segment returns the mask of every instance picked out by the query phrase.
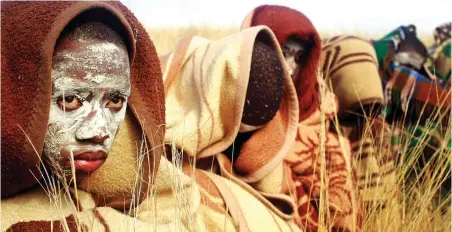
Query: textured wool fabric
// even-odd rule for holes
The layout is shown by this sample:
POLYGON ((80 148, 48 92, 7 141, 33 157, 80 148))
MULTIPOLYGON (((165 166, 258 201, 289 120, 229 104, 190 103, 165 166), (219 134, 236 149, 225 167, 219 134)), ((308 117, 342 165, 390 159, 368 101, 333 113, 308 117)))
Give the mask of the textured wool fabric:
POLYGON ((253 126, 262 126, 271 120, 279 109, 284 90, 284 75, 282 67, 283 64, 276 53, 271 47, 260 41, 256 41, 253 48, 252 60, 250 70, 250 75, 246 95, 246 103, 243 112, 242 123, 253 126))
POLYGON ((308 18, 302 13, 288 7, 269 5, 262 5, 251 11, 241 24, 241 29, 261 25, 268 26, 275 34, 280 46, 283 47, 288 37, 293 36, 302 41, 306 42, 310 45, 309 54, 300 71, 300 76, 294 78, 294 83, 298 97, 300 112, 300 120, 307 118, 319 107, 318 99, 317 80, 319 60, 321 49, 321 42, 317 31, 308 18))
POLYGON ((67 192, 63 190, 60 194, 54 195, 50 199, 44 189, 36 188, 32 190, 12 198, 2 199, 2 221, 1 223, 2 231, 51 231, 52 226, 54 231, 78 231, 78 229, 85 231, 106 231, 150 231, 151 225, 134 219, 134 218, 121 213, 114 209, 109 207, 99 207, 95 208, 95 202, 91 195, 83 191, 71 189, 67 192))
POLYGON ((349 116, 356 123, 356 116, 368 116, 377 113, 383 101, 383 91, 378 70, 378 63, 374 48, 370 42, 364 39, 358 37, 345 35, 343 36, 336 36, 322 41, 322 49, 321 62, 322 72, 327 83, 331 82, 331 86, 339 102, 339 110, 338 115, 340 119, 347 119, 349 116))
MULTIPOLYGON (((2 197, 11 196, 36 185, 37 181, 35 177, 40 178, 39 170, 41 153, 43 146, 49 114, 52 87, 51 76, 51 61, 55 43, 61 31, 76 16, 82 12, 93 15, 106 23, 118 27, 127 42, 130 57, 132 93, 129 99, 129 106, 141 123, 151 144, 158 145, 164 132, 163 127, 158 131, 157 125, 164 124, 163 86, 160 79, 161 73, 156 52, 144 29, 127 9, 118 2, 101 3, 97 2, 2 2, 2 57, 2 97, 1 101, 2 117, 2 197)), ((150 162, 154 163, 154 156, 158 162, 161 149, 155 149, 154 154, 150 155, 150 162)))
POLYGON ((298 225, 306 231, 316 231, 323 226, 329 226, 336 230, 359 231, 361 227, 362 211, 359 206, 360 198, 354 178, 355 174, 352 167, 352 158, 350 155, 350 145, 347 139, 336 133, 332 120, 338 109, 337 99, 327 88, 323 80, 320 78, 319 83, 324 96, 322 108, 317 110, 308 118, 300 122, 295 143, 285 160, 286 174, 289 180, 288 188, 286 190, 296 201, 298 209, 296 220, 298 225), (321 191, 326 189, 328 196, 328 200, 327 204, 330 217, 326 221, 327 225, 319 225, 319 218, 320 208, 319 203, 321 191), (321 172, 323 172, 326 186, 321 186, 321 172), (321 171, 323 162, 325 171, 321 171), (322 112, 325 117, 322 122, 322 112), (322 158, 322 152, 324 152, 324 158, 322 158))
MULTIPOLYGON (((164 79, 167 121, 165 140, 168 146, 183 152, 185 157, 183 165, 184 173, 195 178, 200 188, 203 204, 202 208, 214 215, 207 219, 208 223, 223 223, 225 217, 231 217, 238 225, 240 231, 256 230, 252 228, 276 228, 280 226, 285 231, 292 222, 295 206, 293 200, 282 191, 283 183, 282 163, 294 140, 299 116, 296 92, 285 65, 281 65, 284 76, 284 92, 278 111, 271 121, 251 134, 239 149, 237 158, 229 159, 229 149, 239 135, 248 87, 254 88, 249 83, 250 76, 255 70, 251 68, 254 45, 259 41, 264 43, 275 51, 281 64, 285 61, 275 36, 267 26, 257 26, 215 41, 211 41, 200 37, 188 37, 181 40, 169 55, 161 57, 164 79), (258 214, 267 219, 267 212, 270 220, 263 222, 257 219, 258 214), (223 208, 223 201, 231 210, 228 215, 223 208), (251 208, 259 208, 260 214, 251 213, 251 208), (276 222, 278 224, 265 224, 276 222)), ((172 160, 176 159, 173 153, 172 160)))

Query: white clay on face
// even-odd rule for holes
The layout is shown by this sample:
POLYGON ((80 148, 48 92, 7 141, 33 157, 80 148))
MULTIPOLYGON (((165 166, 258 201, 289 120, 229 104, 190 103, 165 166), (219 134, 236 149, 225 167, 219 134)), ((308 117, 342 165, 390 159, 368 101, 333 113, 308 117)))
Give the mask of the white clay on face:
POLYGON ((283 51, 286 63, 287 63, 290 69, 290 74, 293 75, 295 71, 298 67, 298 65, 296 62, 296 55, 300 52, 304 52, 305 49, 304 46, 297 41, 290 38, 288 38, 284 46, 283 51))
POLYGON ((53 57, 52 78, 53 87, 48 125, 44 147, 44 155, 51 166, 58 174, 67 178, 72 175, 69 159, 62 151, 75 151, 79 150, 94 151, 102 150, 108 154, 116 134, 124 119, 127 105, 127 99, 130 94, 130 70, 127 49, 114 43, 84 40, 77 40, 77 49, 68 49, 56 52, 53 57), (68 96, 75 98, 75 102, 79 101, 79 107, 74 110, 62 107, 60 103, 68 96), (111 103, 116 101, 121 98, 122 107, 111 108, 111 103))
POLYGON ((416 52, 398 52, 394 57, 394 61, 400 64, 405 65, 410 65, 414 67, 414 68, 418 70, 421 69, 422 66, 425 60, 424 57, 416 52))

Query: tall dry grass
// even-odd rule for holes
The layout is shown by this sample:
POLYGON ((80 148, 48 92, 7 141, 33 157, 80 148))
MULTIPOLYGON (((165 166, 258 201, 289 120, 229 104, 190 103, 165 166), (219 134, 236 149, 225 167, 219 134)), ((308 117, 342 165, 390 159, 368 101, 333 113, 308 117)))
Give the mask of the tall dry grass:
MULTIPOLYGON (((418 160, 423 157, 424 150, 430 146, 425 135, 419 145, 415 149, 409 150, 409 141, 413 136, 412 134, 402 133, 399 157, 395 170, 398 186, 381 198, 388 199, 383 210, 379 204, 369 205, 369 212, 363 219, 364 226, 363 231, 372 231, 379 232, 394 231, 394 224, 401 226, 396 231, 408 232, 417 231, 422 232, 451 231, 450 192, 439 194, 441 187, 441 183, 445 181, 445 175, 450 172, 451 161, 450 150, 448 146, 448 141, 444 141, 434 152, 433 157, 425 166, 419 169, 414 168, 418 160), (418 172, 413 175, 414 170, 418 172)), ((188 36, 200 36, 215 40, 239 31, 237 26, 218 28, 207 26, 198 26, 185 28, 151 28, 147 30, 156 47, 158 54, 163 55, 169 53, 181 38, 188 36)), ((322 38, 343 34, 350 34, 370 39, 382 37, 386 32, 379 34, 371 34, 354 31, 350 32, 339 32, 335 33, 329 32, 324 33, 320 32, 322 38)), ((321 221, 330 216, 327 211, 327 202, 321 199, 321 203, 320 216, 321 221)), ((433 41, 432 35, 421 35, 421 39, 428 47, 433 41)), ((320 227, 320 231, 332 231, 325 225, 320 227)), ((450 122, 445 131, 451 131, 450 122)), ((322 191, 322 198, 326 197, 326 191, 322 191)), ((443 115, 438 114, 431 117, 439 118, 443 115)))

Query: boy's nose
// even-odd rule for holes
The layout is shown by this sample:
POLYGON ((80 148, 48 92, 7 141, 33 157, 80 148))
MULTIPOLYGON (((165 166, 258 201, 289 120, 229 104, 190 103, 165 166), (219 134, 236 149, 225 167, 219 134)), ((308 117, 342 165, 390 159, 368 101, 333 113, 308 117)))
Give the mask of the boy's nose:
POLYGON ((89 113, 80 126, 76 132, 76 139, 81 140, 90 141, 95 143, 100 144, 110 137, 107 127, 107 120, 104 115, 100 112, 93 111, 89 113))

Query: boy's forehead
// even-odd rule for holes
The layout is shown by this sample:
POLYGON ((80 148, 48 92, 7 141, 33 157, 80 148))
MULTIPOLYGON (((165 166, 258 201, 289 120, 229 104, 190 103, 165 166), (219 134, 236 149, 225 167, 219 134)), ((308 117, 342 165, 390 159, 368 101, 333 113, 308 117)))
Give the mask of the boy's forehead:
POLYGON ((56 70, 63 72, 73 78, 87 78, 101 75, 106 76, 128 76, 130 70, 127 50, 111 42, 91 41, 73 41, 64 42, 61 47, 58 48, 54 54, 52 67, 56 70))
POLYGON ((285 44, 285 46, 290 47, 297 48, 301 48, 304 46, 298 41, 290 38, 288 39, 287 40, 285 44))

